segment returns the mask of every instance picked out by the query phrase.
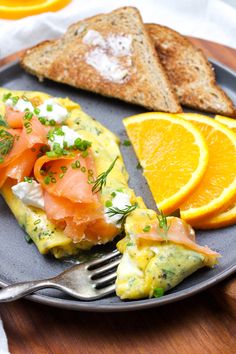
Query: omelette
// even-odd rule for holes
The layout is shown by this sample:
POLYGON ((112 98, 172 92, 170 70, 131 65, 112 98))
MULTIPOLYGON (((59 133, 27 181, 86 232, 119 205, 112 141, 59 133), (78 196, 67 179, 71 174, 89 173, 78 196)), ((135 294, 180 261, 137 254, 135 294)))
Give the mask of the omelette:
POLYGON ((88 250, 93 246, 107 243, 123 232, 126 236, 116 245, 123 255, 117 271, 116 292, 121 299, 133 299, 160 295, 176 285, 189 275, 205 265, 211 267, 217 263, 218 254, 205 247, 200 247, 195 243, 193 230, 180 219, 176 218, 160 219, 154 211, 147 209, 141 197, 137 197, 134 192, 128 185, 128 175, 119 148, 119 139, 109 130, 85 113, 78 104, 67 98, 56 98, 41 92, 12 91, 1 88, 0 93, 0 192, 20 225, 35 244, 41 254, 51 253, 54 257, 59 258, 77 254, 81 250, 88 250))

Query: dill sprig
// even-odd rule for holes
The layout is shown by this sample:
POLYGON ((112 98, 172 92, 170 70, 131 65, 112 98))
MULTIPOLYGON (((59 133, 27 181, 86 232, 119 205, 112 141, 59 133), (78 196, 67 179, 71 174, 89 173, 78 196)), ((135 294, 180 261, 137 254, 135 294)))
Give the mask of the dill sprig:
POLYGON ((116 215, 121 215, 120 219, 116 222, 119 223, 123 223, 126 217, 139 206, 138 205, 136 202, 135 204, 128 206, 130 205, 125 206, 124 210, 116 207, 109 207, 105 214, 107 214, 111 217, 115 216, 116 215))
POLYGON ((167 239, 168 233, 169 227, 170 229, 170 224, 168 225, 167 217, 164 214, 162 210, 160 210, 160 214, 157 214, 157 218, 159 223, 159 228, 161 232, 160 232, 164 239, 167 239))
POLYGON ((5 157, 11 150, 13 146, 14 142, 14 136, 5 130, 4 129, 0 129, 0 163, 3 163, 5 157))
POLYGON ((113 162, 112 163, 107 170, 99 175, 98 176, 95 181, 91 181, 90 183, 94 184, 92 188, 92 192, 95 193, 96 193, 102 190, 103 187, 107 185, 106 184, 107 177, 113 168, 116 162, 119 157, 117 156, 113 162))

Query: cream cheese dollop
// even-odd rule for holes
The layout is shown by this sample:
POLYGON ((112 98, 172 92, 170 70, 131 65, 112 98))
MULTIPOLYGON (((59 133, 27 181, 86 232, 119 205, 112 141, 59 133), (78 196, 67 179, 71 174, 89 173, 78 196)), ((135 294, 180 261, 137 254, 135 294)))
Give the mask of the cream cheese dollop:
POLYGON ((29 182, 20 182, 11 188, 14 195, 18 198, 26 205, 33 206, 42 209, 44 209, 44 204, 43 191, 39 183, 33 180, 29 182))
POLYGON ((57 102, 52 98, 50 98, 46 100, 36 108, 39 109, 39 116, 44 117, 50 120, 53 119, 56 123, 61 124, 66 118, 68 114, 68 113, 67 109, 57 102))
POLYGON ((86 53, 85 58, 86 62, 90 65, 105 79, 112 82, 119 83, 123 83, 126 78, 128 77, 130 69, 132 65, 131 55, 132 45, 132 39, 131 35, 120 35, 112 34, 105 38, 98 32, 94 30, 89 30, 83 38, 83 43, 88 45, 91 49, 86 53))
POLYGON ((31 102, 27 100, 20 98, 18 100, 16 104, 14 104, 13 100, 10 98, 8 98, 5 103, 6 105, 6 106, 10 107, 15 111, 25 112, 27 110, 31 112, 35 111, 34 110, 34 108, 31 102))
POLYGON ((73 146, 77 138, 80 138, 80 135, 72 129, 67 126, 63 126, 60 128, 61 132, 65 135, 57 135, 56 132, 53 134, 53 140, 48 139, 48 143, 52 150, 54 143, 58 143, 62 149, 63 147, 64 149, 64 143, 66 143, 67 147, 73 146))
POLYGON ((105 219, 107 223, 111 223, 117 226, 120 226, 120 222, 119 221, 122 217, 123 216, 122 214, 118 214, 111 216, 109 214, 109 208, 115 207, 116 208, 121 209, 121 210, 126 208, 127 206, 131 206, 130 199, 129 195, 125 193, 116 191, 115 193, 116 193, 115 197, 112 200, 112 206, 110 207, 106 207, 105 210, 105 219))

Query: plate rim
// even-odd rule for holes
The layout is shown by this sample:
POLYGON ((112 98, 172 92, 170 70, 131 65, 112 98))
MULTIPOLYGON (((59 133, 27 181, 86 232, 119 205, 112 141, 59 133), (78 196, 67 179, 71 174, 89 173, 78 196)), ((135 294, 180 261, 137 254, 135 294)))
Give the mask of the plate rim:
MULTIPOLYGON (((82 302, 72 298, 70 299, 61 299, 57 297, 40 294, 34 294, 26 296, 25 299, 42 304, 65 309, 89 312, 122 312, 138 310, 148 309, 179 301, 192 296, 213 286, 236 272, 236 264, 229 267, 218 274, 200 283, 179 291, 164 296, 160 298, 144 299, 117 303, 105 304, 100 304, 87 301, 82 302)), ((230 68, 226 65, 212 58, 208 58, 213 67, 218 67, 226 71, 232 76, 236 76, 236 71, 230 68)), ((19 59, 11 62, 0 67, 0 73, 1 73, 19 64, 19 59)), ((0 287, 6 287, 8 284, 0 280, 0 287)))
MULTIPOLYGON (((236 264, 235 264, 217 275, 200 283, 202 285, 197 284, 186 289, 178 291, 178 292, 166 295, 160 298, 143 299, 139 300, 130 301, 126 301, 115 304, 110 304, 102 305, 98 304, 90 305, 94 303, 91 301, 77 302, 76 299, 61 299, 56 297, 44 295, 39 295, 33 294, 23 298, 31 301, 59 308, 88 312, 124 312, 138 310, 148 309, 179 301, 192 296, 205 290, 215 285, 226 278, 232 274, 236 272, 236 264)), ((3 287, 10 285, 0 281, 0 286, 3 287)))

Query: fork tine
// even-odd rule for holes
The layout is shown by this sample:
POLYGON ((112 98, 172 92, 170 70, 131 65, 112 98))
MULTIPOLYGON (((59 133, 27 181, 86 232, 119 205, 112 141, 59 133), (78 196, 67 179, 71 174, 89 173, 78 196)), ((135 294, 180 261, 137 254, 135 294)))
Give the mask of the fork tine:
POLYGON ((120 255, 120 252, 117 250, 115 250, 100 258, 92 261, 86 262, 87 268, 88 270, 99 267, 100 264, 104 263, 113 258, 120 255))
POLYGON ((99 268, 97 268, 93 271, 91 271, 91 279, 92 279, 96 276, 102 275, 102 273, 106 272, 118 266, 120 262, 120 258, 118 259, 117 259, 99 268))
POLYGON ((116 271, 114 272, 109 274, 104 276, 104 277, 94 280, 94 282, 96 285, 97 286, 102 286, 102 285, 111 281, 115 280, 117 276, 116 271))
POLYGON ((108 285, 108 286, 101 289, 97 289, 96 292, 99 297, 103 297, 112 293, 115 292, 115 283, 111 285, 108 285))

